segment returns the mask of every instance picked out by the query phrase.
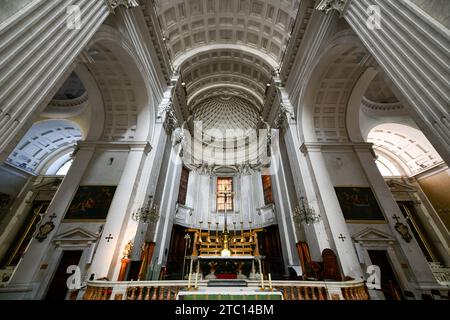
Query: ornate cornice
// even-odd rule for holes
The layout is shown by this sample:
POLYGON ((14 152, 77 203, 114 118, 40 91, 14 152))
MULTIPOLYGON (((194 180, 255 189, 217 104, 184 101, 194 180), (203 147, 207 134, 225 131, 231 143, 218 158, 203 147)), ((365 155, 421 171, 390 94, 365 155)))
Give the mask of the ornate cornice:
POLYGON ((342 14, 344 11, 346 7, 348 0, 322 0, 316 7, 316 9, 327 14, 331 12, 332 10, 336 10, 340 12, 342 14))
POLYGON ((112 14, 113 13, 114 13, 116 8, 120 7, 118 6, 123 6, 128 9, 131 8, 137 7, 140 5, 137 0, 104 0, 108 6, 112 14))
POLYGON ((406 112, 402 103, 401 102, 385 103, 375 102, 370 100, 365 97, 363 97, 361 102, 362 106, 362 110, 365 114, 375 116, 384 116, 382 115, 391 116, 397 116, 406 115, 406 112))

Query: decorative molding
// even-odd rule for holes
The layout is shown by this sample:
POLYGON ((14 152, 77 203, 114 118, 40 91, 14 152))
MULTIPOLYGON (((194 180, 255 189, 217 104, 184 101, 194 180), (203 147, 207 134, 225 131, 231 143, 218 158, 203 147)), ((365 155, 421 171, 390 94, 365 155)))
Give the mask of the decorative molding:
POLYGON ((133 151, 137 151, 142 150, 147 154, 151 151, 153 147, 151 145, 148 141, 141 141, 119 142, 95 141, 78 141, 77 148, 81 150, 93 150, 104 149, 112 151, 127 151, 125 152, 133 151))
POLYGON ((72 244, 83 244, 87 245, 95 242, 99 239, 99 234, 95 234, 84 229, 79 227, 66 231, 55 236, 52 241, 57 245, 72 244))
POLYGON ((362 110, 365 114, 375 116, 397 116, 408 115, 402 103, 401 102, 387 103, 383 103, 375 102, 370 100, 365 97, 363 97, 361 102, 362 106, 362 110))
POLYGON ((112 13, 115 13, 115 9, 119 7, 119 6, 123 6, 128 9, 137 7, 140 5, 137 0, 104 0, 110 9, 111 14, 112 13))
POLYGON ((392 244, 396 242, 395 238, 391 235, 370 227, 367 228, 353 235, 352 238, 354 241, 361 244, 370 242, 373 243, 386 242, 384 243, 392 244))
POLYGON ((340 12, 341 14, 345 11, 348 0, 322 0, 316 8, 316 10, 318 10, 325 13, 326 14, 330 13, 332 10, 336 10, 340 12))
POLYGON ((364 152, 370 152, 373 154, 373 143, 355 143, 347 142, 343 143, 323 142, 322 143, 318 142, 314 142, 310 143, 306 142, 301 145, 300 150, 302 153, 306 154, 309 152, 317 152, 332 151, 351 152, 355 151, 364 152))

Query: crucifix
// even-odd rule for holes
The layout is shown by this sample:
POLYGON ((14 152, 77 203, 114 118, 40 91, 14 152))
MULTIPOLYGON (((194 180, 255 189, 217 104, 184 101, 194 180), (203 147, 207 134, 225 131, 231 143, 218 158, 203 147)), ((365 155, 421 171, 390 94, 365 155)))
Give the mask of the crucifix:
POLYGON ((111 234, 109 234, 106 238, 105 236, 105 241, 106 239, 109 244, 110 240, 114 239, 113 238, 111 234))
POLYGON ((399 223, 400 217, 399 216, 395 214, 395 215, 391 217, 395 220, 396 220, 397 223, 399 223))
POLYGON ((227 232, 227 208, 228 202, 227 204, 228 198, 228 196, 232 196, 231 197, 236 193, 227 190, 227 186, 225 185, 223 191, 219 191, 218 190, 217 195, 223 195, 224 197, 224 211, 225 209, 224 218, 224 232, 227 232))
POLYGON ((341 232, 338 238, 343 242, 345 241, 346 237, 343 235, 342 234, 341 232))
POLYGON ((221 255, 225 257, 226 257, 231 255, 231 251, 229 249, 229 245, 230 235, 227 228, 227 206, 228 196, 233 196, 235 192, 231 192, 227 190, 227 186, 225 185, 224 184, 224 189, 223 191, 219 191, 218 190, 217 195, 223 195, 224 197, 224 229, 222 237, 223 245, 222 243, 223 250, 222 248, 221 255))

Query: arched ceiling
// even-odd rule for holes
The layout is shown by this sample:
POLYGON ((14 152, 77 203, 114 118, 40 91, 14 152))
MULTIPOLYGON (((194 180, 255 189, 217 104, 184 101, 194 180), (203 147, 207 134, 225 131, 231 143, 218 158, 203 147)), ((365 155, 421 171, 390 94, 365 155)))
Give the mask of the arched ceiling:
POLYGON ((94 62, 88 66, 99 86, 103 99, 105 111, 105 125, 103 135, 103 140, 114 140, 118 141, 125 140, 133 140, 136 134, 139 109, 140 104, 139 93, 136 87, 136 82, 132 75, 131 71, 118 55, 120 52, 114 48, 110 48, 107 44, 101 43, 97 43, 90 49, 93 53, 94 62))
POLYGON ((269 61, 275 61, 279 63, 282 59, 299 6, 299 0, 173 0, 156 0, 155 4, 167 42, 168 47, 173 60, 175 61, 189 51, 203 46, 222 44, 231 44, 241 46, 243 51, 257 50, 269 61))
POLYGON ((21 169, 33 174, 39 174, 40 167, 54 154, 66 148, 70 148, 74 146, 78 140, 82 139, 82 133, 78 127, 72 122, 64 120, 49 120, 35 123, 22 139, 7 159, 7 163, 13 166, 21 169))
POLYGON ((86 90, 82 82, 76 74, 74 71, 65 82, 62 87, 61 87, 53 98, 53 100, 71 100, 79 98, 85 94, 86 90))
POLYGON ((379 151, 390 156, 390 157, 398 160, 399 164, 402 168, 407 168, 411 175, 415 175, 431 168, 439 164, 443 161, 434 148, 421 131, 405 125, 389 123, 385 123, 376 127, 369 133, 367 141, 374 144, 375 152, 379 151))
POLYGON ((378 103, 397 103, 398 100, 390 88, 390 87, 385 81, 379 73, 372 81, 367 90, 364 97, 373 102, 378 103))
POLYGON ((329 65, 324 71, 315 95, 313 114, 314 120, 314 128, 317 141, 326 142, 348 142, 348 136, 346 126, 346 111, 348 102, 354 86, 366 68, 359 63, 363 57, 367 56, 367 52, 362 48, 358 46, 352 46, 333 59, 329 65))
POLYGON ((75 72, 72 72, 49 104, 40 116, 48 118, 59 119, 69 118, 80 114, 84 111, 88 104, 89 97, 86 89, 81 80, 75 72))
POLYGON ((209 87, 232 87, 236 90, 252 92, 257 101, 262 103, 265 95, 266 86, 270 81, 272 72, 272 68, 264 60, 257 57, 238 50, 215 50, 196 55, 183 63, 181 70, 183 76, 183 80, 186 84, 186 88, 188 96, 188 104, 190 97, 196 96, 200 100, 209 87))
MULTIPOLYGON (((299 8, 300 0, 279 0, 275 1, 263 0, 155 0, 155 6, 163 31, 168 50, 175 68, 180 71, 186 89, 188 106, 191 112, 201 100, 202 102, 219 90, 221 96, 231 93, 229 97, 240 96, 252 102, 248 105, 261 110, 264 103, 266 90, 274 72, 281 64, 299 8)), ((216 104, 218 100, 213 100, 210 104, 216 104)), ((229 101, 237 102, 234 98, 229 101)))

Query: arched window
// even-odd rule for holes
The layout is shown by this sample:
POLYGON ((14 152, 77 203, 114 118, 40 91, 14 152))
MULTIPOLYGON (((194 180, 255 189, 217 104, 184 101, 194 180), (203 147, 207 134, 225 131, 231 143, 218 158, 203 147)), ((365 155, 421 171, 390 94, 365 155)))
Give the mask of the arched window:
POLYGON ((65 176, 69 170, 73 162, 73 159, 71 159, 66 162, 57 170, 56 175, 59 176, 65 176))
POLYGON ((400 172, 397 168, 391 161, 386 158, 379 155, 376 161, 376 164, 382 176, 401 176, 400 172))

